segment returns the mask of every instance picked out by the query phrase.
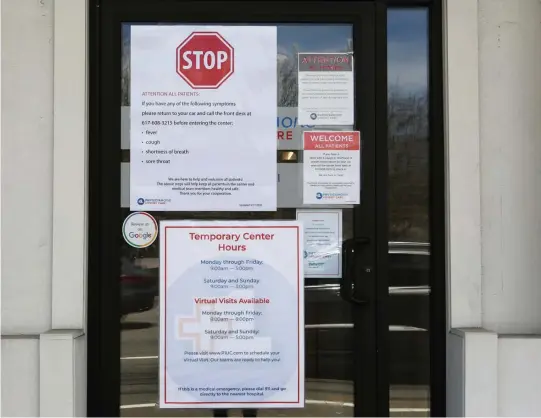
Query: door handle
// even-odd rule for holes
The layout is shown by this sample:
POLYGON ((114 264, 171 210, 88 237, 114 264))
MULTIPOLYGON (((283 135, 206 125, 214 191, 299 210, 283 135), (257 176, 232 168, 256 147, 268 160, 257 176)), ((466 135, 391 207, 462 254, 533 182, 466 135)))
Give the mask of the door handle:
POLYGON ((358 298, 355 293, 355 284, 356 260, 358 256, 358 251, 360 251, 362 246, 370 244, 370 239, 366 237, 358 237, 349 239, 343 242, 342 249, 342 265, 343 277, 340 286, 340 296, 346 301, 358 305, 363 305, 368 303, 367 301, 358 298))

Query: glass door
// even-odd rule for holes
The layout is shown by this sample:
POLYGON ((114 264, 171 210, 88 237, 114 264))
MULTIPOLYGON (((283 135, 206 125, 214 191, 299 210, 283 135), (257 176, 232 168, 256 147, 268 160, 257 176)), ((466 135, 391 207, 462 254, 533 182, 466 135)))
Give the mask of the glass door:
MULTIPOLYGON (((378 271, 376 261, 378 247, 386 249, 386 237, 377 234, 375 110, 374 31, 375 7, 369 3, 347 2, 288 2, 287 6, 278 2, 191 2, 109 1, 101 4, 98 48, 99 70, 94 82, 99 85, 95 130, 91 144, 93 194, 92 198, 90 266, 92 277, 89 287, 89 415, 154 416, 212 416, 212 409, 162 409, 158 407, 160 338, 159 239, 147 248, 135 248, 121 236, 123 222, 130 214, 130 143, 131 31, 137 25, 261 25, 277 27, 277 58, 278 92, 276 134, 278 185, 277 210, 272 212, 185 212, 149 211, 157 222, 168 220, 265 220, 296 219, 298 209, 310 208, 302 202, 303 172, 302 131, 317 129, 297 122, 298 80, 297 53, 345 52, 354 55, 355 126, 333 126, 333 130, 361 130, 361 205, 328 206, 318 205, 318 209, 341 209, 340 235, 342 246, 331 251, 340 253, 341 264, 339 278, 304 277, 305 316, 305 408, 260 409, 258 416, 372 416, 388 414, 388 390, 378 366, 382 362, 377 353, 385 339, 378 331, 378 271)), ((241 411, 231 410, 229 416, 242 415, 241 411)))

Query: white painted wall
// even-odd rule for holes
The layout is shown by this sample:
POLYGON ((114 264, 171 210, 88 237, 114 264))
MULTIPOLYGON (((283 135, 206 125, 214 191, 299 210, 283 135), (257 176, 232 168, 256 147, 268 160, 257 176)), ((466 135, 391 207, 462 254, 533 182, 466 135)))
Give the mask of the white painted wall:
POLYGON ((531 336, 505 336, 499 338, 498 351, 498 416, 540 416, 541 406, 540 386, 541 380, 541 338, 531 336))
POLYGON ((2 274, 1 291, 2 307, 1 326, 2 334, 24 334, 37 335, 51 328, 52 257, 53 171, 53 2, 34 0, 2 0, 2 25, 1 63, 2 71, 2 182, 1 186, 2 202, 2 274))
POLYGON ((453 417, 465 416, 465 390, 464 386, 465 376, 465 363, 464 359, 465 353, 464 347, 465 343, 462 333, 459 333, 454 330, 447 335, 447 387, 446 406, 447 404, 447 415, 453 417))
POLYGON ((86 412, 85 296, 86 274, 86 159, 87 155, 86 130, 86 28, 87 6, 85 0, 1 0, 0 30, 1 76, 1 226, 1 273, 2 393, 1 416, 83 416, 86 412))
POLYGON ((498 404, 498 358, 498 334, 478 328, 452 329, 448 336, 447 381, 447 416, 464 416, 487 417, 497 416, 498 404))
POLYGON ((87 269, 88 181, 88 99, 87 42, 88 6, 86 0, 54 0, 54 140, 53 203, 52 304, 52 329, 84 329, 86 325, 85 294, 87 269))
POLYGON ((83 361, 86 347, 85 340, 82 332, 59 330, 40 335, 40 362, 39 366, 40 396, 39 408, 40 416, 50 417, 55 416, 70 417, 86 415, 86 365, 83 361))
POLYGON ((477 0, 446 0, 444 11, 444 24, 445 88, 444 92, 446 101, 445 118, 447 227, 447 277, 453 279, 448 281, 448 316, 451 327, 479 327, 481 323, 482 308, 481 291, 481 226, 480 174, 479 114, 478 99, 478 50, 477 37, 478 29, 477 0))
POLYGON ((447 161, 449 328, 447 367, 448 373, 448 413, 469 416, 541 416, 540 386, 541 330, 541 255, 541 108, 541 24, 541 2, 537 0, 447 0, 445 4, 446 92, 446 137, 447 161))
POLYGON ((481 0, 479 4, 480 82, 480 113, 481 163, 483 175, 481 179, 482 202, 483 260, 483 321, 486 328, 502 333, 541 333, 541 256, 541 162, 541 52, 539 45, 541 38, 541 3, 537 0, 481 0))
POLYGON ((29 417, 34 416, 39 416, 39 339, 32 337, 28 337, 8 338, 2 335, 1 348, 1 378, 2 382, 1 401, 1 415, 12 417, 25 416, 29 417))

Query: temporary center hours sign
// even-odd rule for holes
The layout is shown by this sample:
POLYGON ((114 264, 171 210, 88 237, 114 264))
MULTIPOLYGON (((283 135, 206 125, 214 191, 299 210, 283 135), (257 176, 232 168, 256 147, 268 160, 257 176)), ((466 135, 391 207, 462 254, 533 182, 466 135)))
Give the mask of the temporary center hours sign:
POLYGON ((165 408, 248 408, 304 407, 304 367, 303 234, 301 223, 294 221, 204 222, 176 221, 163 221, 160 226, 160 407, 165 408))
POLYGON ((132 25, 131 35, 130 188, 130 206, 132 210, 169 211, 263 211, 276 210, 277 191, 276 140, 277 92, 277 27, 263 26, 246 26, 132 25))

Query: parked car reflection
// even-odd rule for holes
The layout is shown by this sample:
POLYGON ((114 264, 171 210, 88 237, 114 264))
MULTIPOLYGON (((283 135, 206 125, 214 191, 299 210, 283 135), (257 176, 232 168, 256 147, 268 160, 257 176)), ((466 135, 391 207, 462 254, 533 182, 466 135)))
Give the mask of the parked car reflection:
POLYGON ((121 295, 120 312, 121 318, 131 313, 144 312, 150 310, 154 307, 156 297, 159 291, 159 270, 157 267, 151 268, 144 268, 139 265, 137 261, 142 260, 126 256, 121 259, 120 289, 121 295))

